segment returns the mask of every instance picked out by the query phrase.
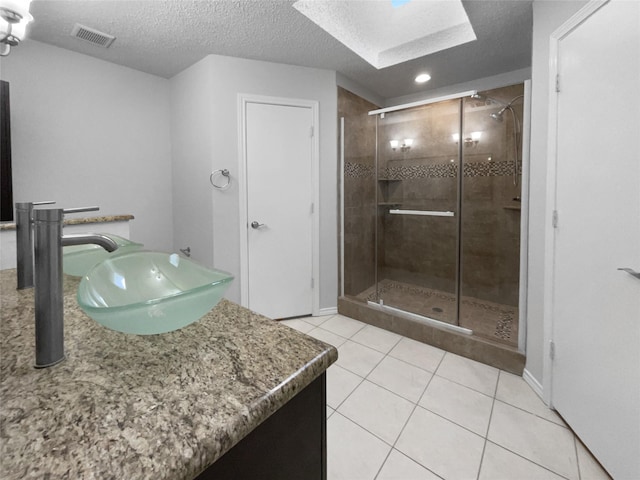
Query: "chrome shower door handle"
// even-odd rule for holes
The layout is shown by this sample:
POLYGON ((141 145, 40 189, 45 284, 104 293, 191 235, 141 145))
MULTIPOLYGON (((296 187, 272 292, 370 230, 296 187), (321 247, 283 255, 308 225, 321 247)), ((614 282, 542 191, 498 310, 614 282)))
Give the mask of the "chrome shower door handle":
POLYGON ((253 229, 257 229, 265 225, 255 221, 254 220, 251 224, 251 226, 253 229))
POLYGON ((638 279, 640 279, 640 272, 636 272, 636 271, 630 268, 618 268, 618 270, 623 271, 633 276, 638 279))

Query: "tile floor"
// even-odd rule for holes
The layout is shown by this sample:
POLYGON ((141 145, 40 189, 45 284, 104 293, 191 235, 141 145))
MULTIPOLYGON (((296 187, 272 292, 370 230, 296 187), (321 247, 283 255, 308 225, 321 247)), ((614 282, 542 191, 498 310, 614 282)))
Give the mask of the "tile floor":
POLYGON ((546 479, 596 480, 609 478, 559 416, 549 409, 520 377, 340 315, 287 320, 282 323, 335 346, 339 352, 339 360, 327 370, 328 480, 415 480, 432 479, 531 480, 546 479))

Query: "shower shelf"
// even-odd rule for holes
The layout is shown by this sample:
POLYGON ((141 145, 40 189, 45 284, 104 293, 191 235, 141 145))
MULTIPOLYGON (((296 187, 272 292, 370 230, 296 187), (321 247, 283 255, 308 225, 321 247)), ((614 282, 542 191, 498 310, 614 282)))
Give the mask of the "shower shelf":
POLYGON ((404 179, 387 178, 378 178, 378 181, 390 182, 394 182, 401 181, 404 179))

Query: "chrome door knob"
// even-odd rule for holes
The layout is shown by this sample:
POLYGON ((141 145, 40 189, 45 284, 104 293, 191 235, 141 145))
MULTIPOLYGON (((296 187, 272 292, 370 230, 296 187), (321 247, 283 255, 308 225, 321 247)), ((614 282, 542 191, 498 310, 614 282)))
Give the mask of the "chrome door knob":
POLYGON ((257 229, 265 225, 255 221, 254 220, 251 224, 251 226, 253 229, 257 229))

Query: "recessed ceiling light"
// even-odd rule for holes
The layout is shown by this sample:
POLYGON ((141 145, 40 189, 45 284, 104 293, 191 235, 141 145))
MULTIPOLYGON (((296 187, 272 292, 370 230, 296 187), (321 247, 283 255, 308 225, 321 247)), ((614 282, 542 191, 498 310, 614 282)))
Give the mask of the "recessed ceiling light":
POLYGON ((428 74, 424 73, 419 75, 415 78, 415 82, 418 83, 424 83, 430 80, 431 78, 432 77, 428 74))

